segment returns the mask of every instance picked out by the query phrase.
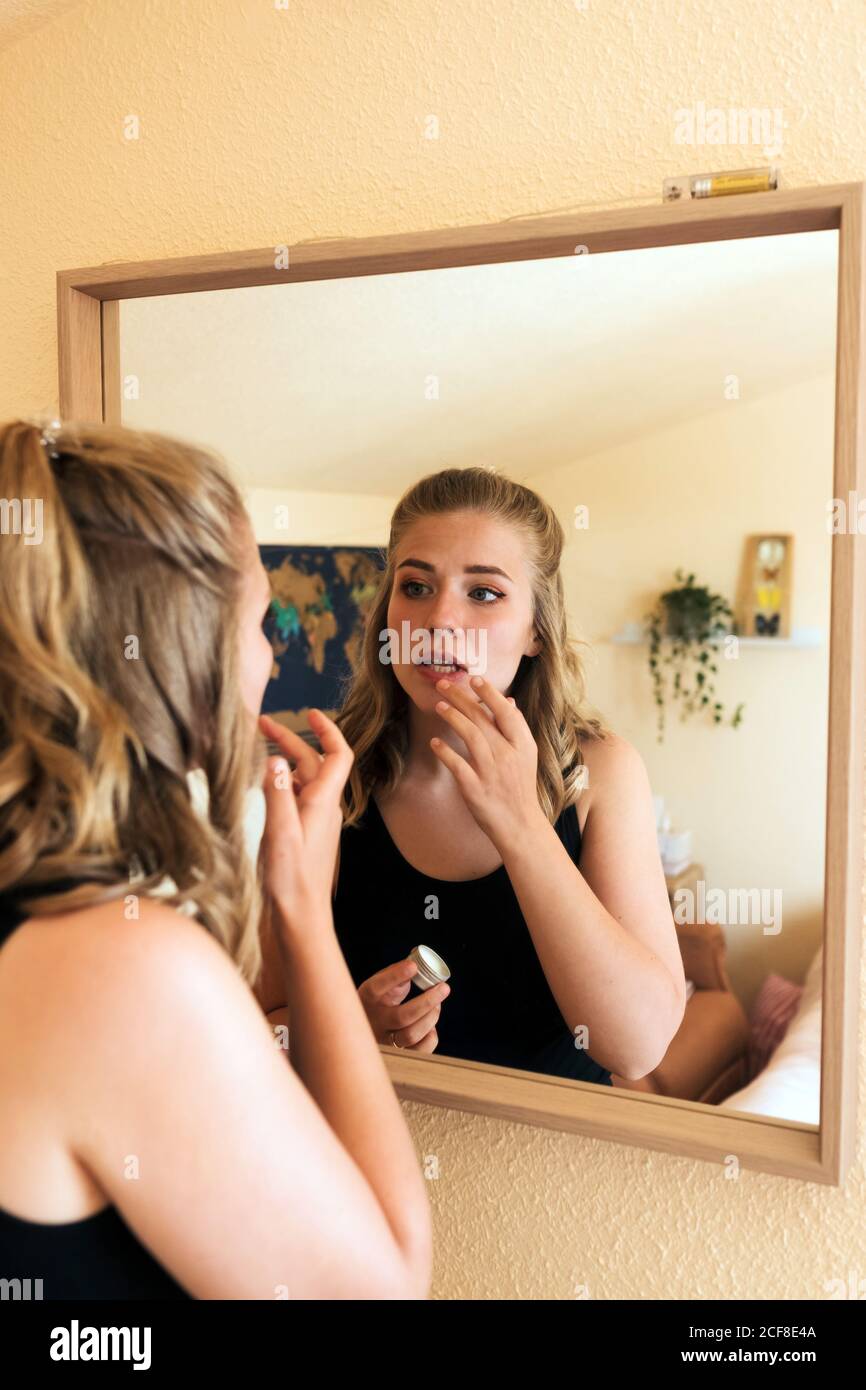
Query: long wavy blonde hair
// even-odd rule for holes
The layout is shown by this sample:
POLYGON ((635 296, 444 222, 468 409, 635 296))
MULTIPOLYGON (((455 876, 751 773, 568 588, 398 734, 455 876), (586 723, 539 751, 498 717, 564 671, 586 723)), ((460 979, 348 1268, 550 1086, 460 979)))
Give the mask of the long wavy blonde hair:
POLYGON ((161 434, 98 425, 65 423, 58 433, 52 460, 40 440, 40 426, 19 419, 0 427, 0 503, 5 521, 26 498, 42 506, 42 536, 38 544, 5 523, 0 534, 0 891, 10 891, 29 912, 58 912, 152 891, 168 876, 177 890, 160 898, 189 912, 227 949, 246 981, 253 982, 260 970, 261 881, 244 843, 246 792, 263 773, 266 747, 241 702, 238 603, 243 570, 237 535, 246 518, 242 500, 221 458, 161 434), (206 813, 194 807, 188 774, 197 768, 207 777, 206 813), (40 894, 40 884, 64 877, 89 882, 61 894, 40 894))
POLYGON ((408 528, 429 515, 474 510, 517 529, 523 538, 533 594, 534 626, 542 648, 536 657, 522 657, 510 691, 528 724, 538 747, 537 793, 540 805, 552 823, 584 790, 580 738, 606 738, 613 732, 587 700, 584 670, 577 640, 569 637, 560 563, 565 534, 552 508, 530 489, 483 467, 451 468, 423 477, 405 492, 393 513, 388 544, 383 556, 385 565, 366 625, 360 662, 348 685, 337 722, 356 755, 344 794, 344 823, 349 826, 361 819, 373 790, 388 791, 397 784, 405 768, 408 745, 408 698, 389 667, 380 660, 380 632, 387 627, 387 612, 394 582, 397 550, 408 528))

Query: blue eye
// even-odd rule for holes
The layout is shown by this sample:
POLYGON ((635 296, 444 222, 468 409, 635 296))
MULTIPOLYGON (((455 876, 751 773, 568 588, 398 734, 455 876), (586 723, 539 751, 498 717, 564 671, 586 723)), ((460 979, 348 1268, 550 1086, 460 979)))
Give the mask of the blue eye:
MULTIPOLYGON (((490 586, 476 586, 469 591, 470 595, 478 593, 484 593, 491 594, 495 597, 489 600, 479 600, 479 602, 486 603, 496 602, 505 597, 503 593, 494 589, 490 586)), ((422 581, 412 580, 411 579, 404 582, 401 586, 401 590, 408 598, 420 597, 419 593, 409 593, 409 586, 415 585, 422 589, 427 587, 422 581)))
POLYGON ((504 597, 504 594, 488 586, 477 586, 470 592, 474 593, 481 592, 489 593, 494 595, 492 602, 495 602, 504 597))

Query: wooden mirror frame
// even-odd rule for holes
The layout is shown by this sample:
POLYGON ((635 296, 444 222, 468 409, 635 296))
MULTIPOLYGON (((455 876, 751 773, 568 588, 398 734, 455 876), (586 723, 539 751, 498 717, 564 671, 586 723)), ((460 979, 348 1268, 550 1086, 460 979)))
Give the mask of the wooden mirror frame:
MULTIPOLYGON (((573 212, 474 226, 132 263, 120 262, 58 272, 59 407, 64 420, 120 422, 119 302, 138 297, 565 256, 577 251, 603 252, 830 229, 839 231, 834 498, 866 495, 866 294, 864 290, 864 182, 648 206, 626 211, 573 212), (289 267, 274 268, 280 251, 289 267)), ((833 537, 824 916, 824 952, 820 1127, 726 1111, 707 1105, 444 1057, 410 1055, 382 1046, 386 1067, 400 1098, 722 1163, 734 1157, 745 1167, 815 1182, 841 1186, 853 1155, 856 1132, 860 943, 862 926, 864 736, 866 665, 863 537, 847 534, 833 537)))

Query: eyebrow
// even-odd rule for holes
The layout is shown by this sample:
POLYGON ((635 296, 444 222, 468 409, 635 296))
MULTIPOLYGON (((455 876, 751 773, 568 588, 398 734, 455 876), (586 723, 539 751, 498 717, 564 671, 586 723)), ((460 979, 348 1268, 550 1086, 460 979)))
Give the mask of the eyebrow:
MULTIPOLYGON (((510 581, 514 582, 508 574, 500 568, 492 565, 474 564, 464 567, 463 573, 492 574, 500 575, 510 581)), ((396 570, 409 566, 413 566, 432 573, 436 572, 435 566, 427 562, 414 558, 410 558, 401 562, 396 566, 396 570)))

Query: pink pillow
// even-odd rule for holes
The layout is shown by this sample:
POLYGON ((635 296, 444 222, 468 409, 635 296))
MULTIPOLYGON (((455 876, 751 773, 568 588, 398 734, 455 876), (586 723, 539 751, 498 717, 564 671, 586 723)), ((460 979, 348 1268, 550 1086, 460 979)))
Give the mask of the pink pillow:
POLYGON ((764 981, 753 1004, 750 1017, 751 1032, 748 1062, 748 1081, 752 1080, 765 1068, 773 1053, 784 1037, 790 1023, 798 1008, 804 988, 777 974, 769 974, 764 981))

